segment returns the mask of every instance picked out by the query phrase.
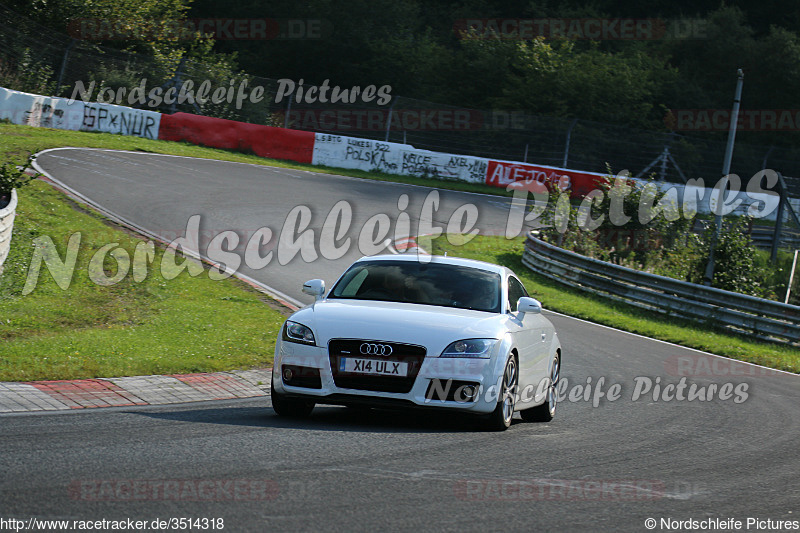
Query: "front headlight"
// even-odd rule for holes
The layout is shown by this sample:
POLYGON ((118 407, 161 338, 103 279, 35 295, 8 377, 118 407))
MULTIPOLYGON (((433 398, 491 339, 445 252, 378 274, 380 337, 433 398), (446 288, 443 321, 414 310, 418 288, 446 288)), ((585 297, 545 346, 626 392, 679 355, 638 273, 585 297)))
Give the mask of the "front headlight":
POLYGON ((315 338, 311 329, 304 325, 291 321, 287 321, 284 327, 282 338, 285 341, 311 345, 315 345, 315 338))
POLYGON ((492 349, 499 341, 496 339, 466 339, 453 342, 442 352, 441 357, 487 358, 491 356, 492 349))

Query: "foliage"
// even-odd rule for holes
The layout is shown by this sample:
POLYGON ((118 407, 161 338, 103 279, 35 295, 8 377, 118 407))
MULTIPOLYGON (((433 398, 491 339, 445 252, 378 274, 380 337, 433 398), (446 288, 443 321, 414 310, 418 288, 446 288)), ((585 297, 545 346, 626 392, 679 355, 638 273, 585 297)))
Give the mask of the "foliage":
POLYGON ((540 38, 520 43, 512 63, 514 74, 496 103, 499 107, 509 109, 525 109, 537 114, 549 114, 646 127, 658 124, 662 116, 661 110, 656 105, 658 88, 676 75, 675 70, 669 67, 665 60, 650 56, 639 49, 611 54, 593 46, 586 49, 579 48, 574 41, 565 40, 549 42, 540 38))
MULTIPOLYGON (((766 266, 758 263, 758 251, 752 243, 746 230, 748 221, 747 217, 740 217, 731 222, 724 223, 715 242, 714 251, 714 271, 712 286, 717 288, 754 296, 775 298, 775 294, 764 283, 767 277, 766 266)), ((688 281, 696 283, 703 283, 711 245, 714 240, 714 226, 713 224, 704 232, 700 248, 700 256, 693 266, 688 281)))
POLYGON ((508 240, 503 237, 479 236, 464 241, 463 236, 450 234, 441 236, 434 240, 432 249, 434 253, 483 260, 506 266, 515 271, 531 295, 540 300, 545 308, 589 321, 709 352, 795 373, 800 373, 800 349, 785 343, 764 343, 705 325, 701 326, 693 321, 670 317, 587 293, 576 287, 562 284, 542 276, 524 265, 521 260, 524 247, 524 237, 508 240))
MULTIPOLYGON (((89 99, 96 100, 99 94, 123 94, 128 95, 145 80, 145 95, 160 87, 162 91, 180 75, 183 82, 192 76, 178 70, 183 64, 196 63, 195 86, 208 79, 215 87, 226 87, 238 70, 235 54, 224 54, 214 50, 214 39, 196 32, 192 33, 186 23, 191 0, 92 0, 88 1, 60 0, 41 2, 34 0, 11 0, 11 7, 24 23, 20 29, 20 44, 10 37, 8 49, 0 51, 0 85, 37 94, 72 96, 79 80, 85 89, 92 88, 89 99), (113 31, 104 41, 94 32, 113 31), (52 35, 42 34, 42 24, 53 30, 52 35), (31 51, 28 42, 36 42, 41 50, 31 51), (60 87, 55 87, 60 73, 66 74, 60 87), (76 33, 84 26, 89 33, 86 37, 76 33)), ((219 116, 223 113, 221 106, 199 109, 200 113, 219 116)), ((140 107, 141 103, 134 100, 119 103, 140 107)), ((167 106, 161 106, 159 110, 170 111, 167 106)), ((199 112, 196 108, 181 110, 199 112)))
MULTIPOLYGON (((475 108, 497 106, 507 109, 640 126, 661 128, 666 109, 729 108, 737 68, 743 68, 747 76, 743 104, 753 109, 793 109, 800 75, 800 48, 798 42, 800 7, 741 0, 735 6, 681 1, 642 5, 606 0, 563 2, 548 0, 513 4, 491 0, 461 0, 445 3, 416 0, 360 0, 343 5, 327 0, 316 0, 300 3, 288 0, 271 1, 268 14, 257 0, 245 0, 225 8, 229 17, 265 16, 323 20, 334 30, 329 37, 262 41, 220 41, 215 44, 216 51, 239 52, 241 68, 254 74, 276 78, 305 79, 306 84, 319 84, 325 79, 342 86, 374 84, 390 84, 397 95, 475 108), (668 26, 682 20, 697 32, 685 36, 676 31, 650 39, 610 39, 605 41, 542 39, 519 40, 500 36, 456 31, 457 20, 585 17, 662 20, 668 26)), ((219 16, 219 4, 213 0, 195 0, 191 11, 194 16, 219 16)), ((784 133, 768 140, 787 145, 791 136, 784 133)))
POLYGON ((143 53, 155 57, 163 64, 173 63, 181 57, 184 52, 184 43, 176 38, 170 28, 187 16, 189 8, 189 0, 133 0, 121 2, 117 0, 58 0, 43 2, 32 0, 17 0, 10 3, 18 12, 27 14, 42 24, 49 26, 62 33, 67 33, 68 24, 85 19, 92 19, 109 27, 113 24, 114 29, 127 37, 104 41, 104 43, 123 50, 143 53))
MULTIPOLYGON (((595 193, 598 198, 592 202, 588 197, 580 202, 570 202, 568 193, 555 189, 555 199, 548 203, 540 218, 543 225, 540 231, 541 237, 565 249, 607 262, 699 284, 703 283, 713 235, 713 224, 699 235, 693 231, 694 219, 681 215, 679 207, 669 192, 660 192, 653 181, 636 182, 608 176, 595 193)), ((744 216, 725 223, 715 246, 715 272, 711 286, 739 293, 773 299, 785 292, 789 256, 782 256, 778 266, 769 264, 765 254, 753 245, 747 230, 749 219, 744 216)))
MULTIPOLYGON (((391 85, 393 95, 479 109, 494 107, 526 113, 573 117, 663 131, 667 109, 726 109, 730 106, 737 67, 747 74, 742 105, 747 109, 794 109, 800 78, 800 7, 741 0, 732 5, 678 1, 641 6, 604 0, 565 2, 543 0, 512 5, 494 0, 457 0, 448 4, 418 0, 355 0, 344 5, 328 0, 274 0, 266 7, 258 0, 247 0, 223 6, 215 0, 51 0, 7 0, 11 8, 64 35, 69 22, 83 18, 125 21, 130 32, 149 35, 145 38, 100 42, 104 46, 146 54, 154 63, 134 70, 137 78, 146 77, 167 83, 182 60, 205 65, 196 69, 198 77, 209 70, 212 81, 234 77, 240 68, 254 76, 303 80, 307 86, 325 81, 341 86, 391 85), (651 38, 598 40, 531 37, 526 39, 459 30, 457 21, 499 19, 627 18, 665 22, 668 33, 651 38), (322 32, 291 38, 216 41, 198 34, 189 39, 176 39, 166 28, 185 18, 272 19, 304 25, 311 20, 321 22, 322 32), (696 32, 685 36, 675 31, 677 20, 696 32)), ((49 81, 44 70, 56 68, 66 45, 57 43, 49 61, 19 67, 4 85, 29 90, 49 81)), ((124 68, 105 57, 103 69, 92 66, 92 72, 109 87, 132 85, 124 68)), ((741 141, 796 146, 797 133, 741 131, 741 141)), ((201 110, 220 117, 225 111, 219 106, 201 110)), ((92 42, 81 42, 78 47, 92 47, 92 42)), ((266 121, 263 109, 256 120, 266 121)), ((708 137, 722 136, 709 131, 708 137)))
POLYGON ((574 203, 568 201, 568 193, 555 189, 557 200, 549 204, 542 217, 545 226, 542 233, 546 240, 578 253, 609 262, 666 275, 685 272, 689 268, 684 259, 695 245, 690 232, 693 219, 682 216, 676 198, 672 193, 659 191, 656 182, 649 180, 631 180, 625 175, 612 176, 608 175, 595 191, 584 199, 574 203))
POLYGON ((0 166, 0 196, 4 196, 10 194, 12 190, 20 188, 28 184, 33 180, 41 176, 38 173, 30 176, 25 172, 31 167, 36 156, 32 153, 24 164, 19 169, 15 163, 6 163, 0 166))
POLYGON ((34 52, 29 48, 23 48, 20 53, 20 57, 15 66, 11 66, 7 63, 0 61, 0 86, 24 92, 39 94, 53 94, 56 89, 53 68, 42 60, 37 58, 34 52))

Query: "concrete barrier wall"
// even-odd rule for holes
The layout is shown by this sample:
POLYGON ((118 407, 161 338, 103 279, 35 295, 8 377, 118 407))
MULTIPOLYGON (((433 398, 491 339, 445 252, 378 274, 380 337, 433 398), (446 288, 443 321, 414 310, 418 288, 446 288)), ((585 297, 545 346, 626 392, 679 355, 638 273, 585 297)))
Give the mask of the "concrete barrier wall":
MULTIPOLYGON (((605 174, 581 171, 534 164, 456 155, 416 149, 412 145, 384 142, 345 136, 316 133, 313 151, 313 164, 337 168, 355 169, 421 177, 434 177, 479 183, 504 189, 514 183, 537 183, 550 186, 557 184, 576 198, 582 198, 591 191, 597 189, 606 178, 605 174)), ((680 206, 684 204, 684 196, 688 188, 688 209, 704 214, 709 214, 716 201, 711 188, 687 187, 682 184, 657 182, 657 186, 665 192, 671 189, 680 206)), ((778 196, 772 194, 750 193, 742 191, 736 196, 739 205, 733 213, 744 216, 753 203, 764 202, 759 209, 770 213, 765 219, 775 220, 778 196)))
POLYGON ((83 116, 80 127, 81 131, 103 132, 131 136, 136 136, 151 139, 158 139, 161 117, 161 113, 145 110, 136 109, 112 104, 86 103, 81 102, 83 116))
POLYGON ((317 133, 315 137, 312 164, 338 168, 357 169, 367 171, 377 171, 391 174, 451 179, 475 183, 484 183, 488 164, 488 159, 450 154, 417 149, 410 145, 377 141, 368 139, 317 133))
POLYGON ((11 90, 0 87, 0 119, 8 119, 15 124, 79 131, 101 132, 136 136, 153 139, 157 139, 161 117, 160 113, 147 110, 141 110, 112 104, 88 103, 78 100, 70 102, 69 99, 43 96, 11 90))
POLYGON ((315 134, 311 132, 279 128, 183 113, 177 113, 170 115, 162 115, 159 130, 159 140, 184 141, 199 145, 256 154, 262 157, 308 163, 312 163, 315 134))
POLYGON ((0 119, 7 119, 15 124, 71 130, 79 130, 83 120, 83 103, 79 102, 69 105, 67 99, 48 97, 11 90, 0 87, 0 119))
MULTIPOLYGON (((407 144, 391 143, 353 137, 271 127, 185 113, 166 114, 109 104, 87 103, 77 100, 71 103, 66 99, 41 96, 0 88, 0 118, 9 118, 13 123, 73 130, 106 132, 173 141, 183 141, 205 146, 240 151, 265 157, 339 168, 384 172, 390 174, 449 179, 504 188, 515 182, 559 185, 573 196, 579 198, 596 189, 604 178, 604 174, 519 162, 490 159, 422 150, 407 144)), ((710 188, 687 187, 681 184, 658 183, 663 192, 670 190, 681 206, 688 191, 688 208, 703 214, 710 213, 715 201, 710 188)), ((734 213, 743 216, 754 202, 760 211, 770 213, 765 218, 775 220, 777 196, 772 194, 740 192, 737 198, 740 202, 734 213)), ((744 188, 749 177, 742 177, 744 188)), ((716 183, 705 183, 712 188, 716 183)))
POLYGON ((11 200, 9 204, 4 208, 0 210, 0 273, 2 272, 3 264, 8 256, 13 228, 13 225, 17 203, 17 196, 16 191, 12 191, 11 200))

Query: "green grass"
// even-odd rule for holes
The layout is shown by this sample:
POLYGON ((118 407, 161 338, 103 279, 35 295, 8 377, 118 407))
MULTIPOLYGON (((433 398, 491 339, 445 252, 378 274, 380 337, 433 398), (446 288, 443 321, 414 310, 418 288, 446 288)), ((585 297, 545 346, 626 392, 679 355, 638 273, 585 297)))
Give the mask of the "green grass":
MULTIPOLYGON (((132 258, 139 239, 111 225, 101 217, 84 210, 43 182, 34 182, 20 191, 11 250, 0 279, 0 380, 11 381, 105 377, 132 375, 203 372, 268 366, 271 362, 276 333, 283 319, 274 302, 237 280, 211 281, 206 272, 193 278, 185 271, 173 279, 165 279, 160 269, 162 253, 159 249, 144 281, 135 282, 131 272, 117 284, 104 287, 90 281, 88 264, 95 252, 105 244, 117 242, 132 258), (33 255, 33 242, 37 237, 50 236, 63 259, 69 238, 75 232, 81 232, 81 243, 73 278, 67 290, 59 288, 45 265, 41 268, 39 282, 30 294, 21 296, 33 255)), ((107 278, 116 274, 116 261, 110 259, 105 265, 107 278)), ((176 270, 167 269, 168 278, 176 270)))
MULTIPOLYGON (((133 258, 136 244, 144 241, 115 227, 102 217, 78 205, 42 182, 37 182, 19 191, 19 203, 13 237, 13 245, 0 280, 0 380, 11 381, 84 378, 215 371, 271 365, 275 337, 286 310, 274 310, 279 306, 237 280, 211 281, 206 274, 193 278, 186 272, 168 281, 160 274, 161 250, 143 283, 134 281, 131 273, 114 286, 102 287, 90 281, 88 267, 91 257, 105 244, 116 242, 133 258), (45 235, 52 238, 62 259, 70 236, 77 231, 83 234, 74 277, 67 291, 59 288, 44 264, 34 292, 21 296, 32 260, 34 239, 45 235)), ((30 152, 64 146, 102 148, 161 153, 299 169, 467 191, 505 194, 504 190, 478 185, 318 167, 186 144, 114 135, 39 128, 0 123, 0 155, 3 160, 22 164, 30 152)), ((116 262, 108 260, 108 277, 113 276, 116 262)))
MULTIPOLYGON (((81 209, 45 184, 37 182, 21 191, 12 249, 0 282, 0 380, 68 379, 90 377, 210 371, 269 365, 281 314, 263 303, 269 300, 236 280, 210 281, 206 274, 191 279, 186 272, 169 282, 153 267, 145 281, 137 284, 130 275, 113 287, 99 287, 88 280, 87 264, 96 249, 105 244, 119 241, 132 257, 138 239, 119 230, 99 216, 81 209), (84 234, 74 281, 67 291, 60 290, 44 267, 36 291, 24 297, 20 295, 31 259, 33 239, 44 234, 52 237, 63 257, 69 235, 78 230, 84 234)), ((552 310, 621 329, 739 359, 800 373, 800 350, 751 340, 602 299, 552 282, 529 271, 521 262, 523 239, 509 241, 500 237, 479 237, 466 245, 450 244, 442 237, 435 242, 434 251, 495 262, 513 268, 522 278, 530 292, 552 310)), ((504 195, 504 190, 479 185, 315 167, 185 144, 109 135, 0 124, 0 153, 5 161, 23 162, 30 151, 63 146, 107 148, 171 154, 301 169, 444 188, 504 195)))
POLYGON ((479 236, 467 244, 461 244, 456 236, 453 244, 443 237, 436 239, 433 247, 434 253, 482 260, 506 266, 514 270, 520 277, 530 294, 541 301, 546 309, 650 337, 737 359, 800 374, 800 350, 776 343, 759 342, 684 320, 669 318, 657 313, 601 298, 555 282, 536 274, 522 264, 521 258, 524 247, 524 238, 509 240, 502 237, 479 236))

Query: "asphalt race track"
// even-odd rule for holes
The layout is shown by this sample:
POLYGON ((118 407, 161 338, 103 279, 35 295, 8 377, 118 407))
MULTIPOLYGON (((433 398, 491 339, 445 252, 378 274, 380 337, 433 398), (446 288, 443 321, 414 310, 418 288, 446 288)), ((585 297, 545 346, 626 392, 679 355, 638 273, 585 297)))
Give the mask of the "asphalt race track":
MULTIPOLYGON (((305 422, 278 419, 265 400, 240 400, 166 406, 0 416, 0 517, 82 520, 224 519, 225 531, 309 530, 322 531, 422 530, 460 531, 512 530, 517 531, 647 530, 646 519, 656 518, 656 531, 668 530, 661 519, 676 521, 713 519, 707 530, 731 531, 731 518, 741 521, 741 530, 766 530, 770 522, 799 520, 800 379, 550 313, 564 348, 565 398, 552 424, 529 424, 519 420, 505 433, 478 432, 468 419, 434 413, 367 411, 321 406, 305 422), (681 383, 704 392, 707 400, 669 399, 681 383), (617 384, 619 399, 593 401, 601 377, 604 391, 617 384), (586 395, 575 387, 589 381, 593 389, 586 395), (640 395, 636 389, 649 381, 653 388, 640 395), (747 518, 761 520, 747 529, 747 518)), ((44 153, 37 162, 62 183, 131 222, 170 239, 182 233, 190 216, 201 213, 205 229, 247 232, 268 225, 277 235, 292 207, 304 204, 315 214, 310 227, 319 229, 332 205, 343 199, 352 203, 354 241, 364 221, 377 212, 397 218, 399 195, 409 194, 409 217, 416 222, 426 189, 282 169, 140 154, 69 150, 44 153)), ((275 260, 266 268, 245 273, 302 302, 299 287, 306 278, 323 277, 329 284, 360 253, 355 246, 339 259, 305 262, 299 257, 283 267, 275 260)), ((435 221, 445 227, 451 211, 467 201, 479 207, 481 230, 505 231, 507 200, 443 191, 435 221)))
MULTIPOLYGON (((49 151, 38 157, 37 164, 59 181, 120 218, 169 241, 184 235, 191 216, 200 215, 198 251, 205 257, 213 237, 227 231, 235 231, 239 236, 239 245, 231 250, 244 259, 246 245, 257 230, 265 227, 271 229, 271 237, 258 254, 263 257, 273 251, 272 260, 264 268, 252 269, 244 260, 238 270, 301 302, 310 303, 313 299, 299 292, 303 282, 313 278, 324 278, 330 285, 350 263, 364 255, 374 255, 361 247, 359 237, 369 218, 383 214, 391 223, 387 234, 376 241, 400 239, 419 233, 421 218, 427 220, 431 228, 446 229, 454 211, 465 205, 474 205, 479 216, 476 225, 485 234, 490 232, 504 234, 508 220, 510 199, 449 191, 440 191, 438 208, 423 217, 423 205, 432 189, 407 185, 350 178, 297 170, 178 157, 107 151, 68 149, 49 151), (335 226, 336 246, 345 255, 335 260, 325 259, 338 253, 323 251, 321 230, 334 205, 344 200, 352 209, 352 222, 335 226), (281 239, 302 241, 299 236, 307 227, 314 230, 314 242, 306 246, 314 256, 305 256, 301 250, 288 262, 279 253, 281 239), (298 206, 307 206, 309 215, 308 224, 299 217, 296 223, 287 222, 287 216, 298 206), (395 222, 401 212, 408 214, 408 224, 395 222), (406 196, 402 211, 397 207, 406 196), (343 226, 350 231, 338 233, 343 226)), ((375 248, 389 254, 385 245, 375 248)))

